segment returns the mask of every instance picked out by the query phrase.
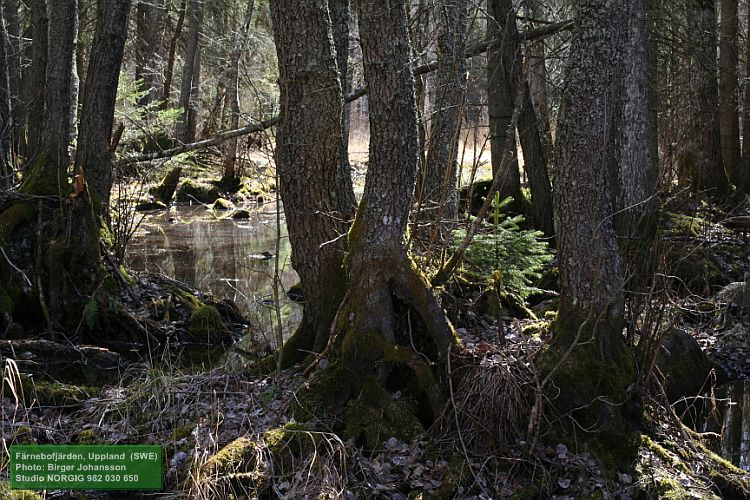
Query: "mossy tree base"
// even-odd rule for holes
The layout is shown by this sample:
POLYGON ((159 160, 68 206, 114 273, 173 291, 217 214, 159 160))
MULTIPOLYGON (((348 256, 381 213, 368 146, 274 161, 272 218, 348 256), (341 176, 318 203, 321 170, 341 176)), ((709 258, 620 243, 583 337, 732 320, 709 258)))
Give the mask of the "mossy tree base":
POLYGON ((392 436, 409 441, 429 426, 442 408, 444 400, 439 371, 450 347, 458 344, 457 337, 427 282, 405 253, 370 256, 352 263, 352 281, 339 309, 334 322, 329 353, 330 364, 316 375, 299 397, 300 405, 296 412, 298 419, 305 420, 326 415, 333 417, 333 428, 346 439, 350 439, 371 450, 392 436))
POLYGON ((546 409, 550 417, 550 430, 559 440, 586 446, 600 457, 604 465, 614 470, 627 470, 632 466, 642 425, 642 411, 633 394, 636 380, 636 369, 633 355, 619 330, 605 331, 600 324, 598 329, 581 321, 566 321, 561 317, 557 317, 556 332, 551 345, 541 353, 538 363, 545 384, 544 391, 548 402, 546 409), (566 328, 574 334, 566 335, 559 330, 566 328))

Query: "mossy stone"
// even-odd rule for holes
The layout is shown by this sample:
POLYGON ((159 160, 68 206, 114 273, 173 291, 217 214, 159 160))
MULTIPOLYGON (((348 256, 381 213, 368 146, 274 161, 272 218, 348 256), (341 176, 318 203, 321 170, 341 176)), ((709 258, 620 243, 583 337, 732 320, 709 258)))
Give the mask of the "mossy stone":
POLYGON ((230 210, 234 208, 233 204, 228 200, 224 198, 217 198, 211 206, 211 209, 221 211, 230 210))
POLYGON ((191 179, 184 179, 177 189, 176 199, 180 202, 187 202, 196 201, 200 203, 209 204, 215 202, 220 196, 220 191, 218 187, 214 185, 198 182, 191 179))
POLYGON ((228 330, 221 316, 216 307, 205 304, 201 304, 194 309, 188 321, 188 332, 192 340, 207 344, 217 344, 222 343, 228 340, 228 330))

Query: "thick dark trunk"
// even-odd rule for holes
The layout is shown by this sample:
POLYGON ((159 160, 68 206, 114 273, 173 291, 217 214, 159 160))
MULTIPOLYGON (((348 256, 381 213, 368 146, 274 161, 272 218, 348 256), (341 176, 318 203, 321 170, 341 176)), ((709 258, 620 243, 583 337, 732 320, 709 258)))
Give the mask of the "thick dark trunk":
POLYGON ((689 31, 693 37, 691 44, 690 77, 689 87, 690 103, 687 122, 692 124, 687 146, 680 156, 678 168, 684 177, 688 178, 694 191, 707 191, 711 196, 723 197, 729 192, 729 183, 724 168, 721 155, 716 50, 716 17, 714 0, 690 0, 688 7, 688 15, 689 31))
POLYGON ((650 121, 649 70, 649 50, 645 0, 629 0, 628 32, 627 51, 623 68, 624 78, 621 82, 623 93, 623 104, 617 127, 619 136, 617 141, 619 164, 619 174, 615 180, 616 194, 615 209, 618 232, 621 236, 629 238, 639 237, 640 230, 646 227, 653 218, 657 206, 654 197, 658 175, 658 159, 654 156, 656 137, 650 121))
POLYGON ((558 425, 574 434, 579 428, 596 429, 586 440, 593 446, 607 449, 616 463, 629 463, 636 448, 632 433, 638 418, 629 413, 630 387, 636 381, 633 361, 622 334, 624 313, 623 278, 613 221, 614 193, 617 171, 616 125, 623 98, 618 82, 622 81, 626 54, 627 0, 594 0, 580 3, 577 9, 557 130, 555 192, 555 205, 560 283, 560 305, 551 346, 540 361, 545 377, 543 383, 552 396, 551 407, 560 415, 570 415, 579 427, 571 430, 565 418, 558 425), (619 443, 617 450, 608 450, 610 441, 619 443))
POLYGON ((616 91, 624 61, 624 28, 617 26, 625 17, 606 18, 624 11, 625 0, 615 2, 616 7, 606 8, 607 1, 600 0, 581 7, 568 62, 567 77, 557 128, 555 210, 557 221, 560 274, 560 315, 566 317, 572 328, 557 332, 557 341, 570 345, 575 341, 580 324, 587 322, 591 331, 598 331, 600 335, 620 335, 624 309, 622 289, 623 280, 612 217, 614 204, 613 188, 617 169, 612 129, 617 117, 617 105, 620 98, 616 91), (601 61, 609 61, 605 67, 601 61))
POLYGON ((84 96, 81 117, 80 134, 76 156, 76 173, 83 175, 88 184, 90 193, 97 215, 106 216, 109 205, 109 200, 112 183, 112 165, 110 149, 110 140, 113 124, 115 103, 120 71, 127 34, 127 23, 131 0, 99 0, 97 24, 86 77, 86 92, 84 96))
MULTIPOLYGON (((348 72, 350 7, 348 0, 328 0, 334 44, 336 55, 336 60, 342 92, 342 97, 347 95, 350 90, 348 72)), ((356 200, 354 195, 349 157, 349 104, 344 101, 341 116, 341 130, 342 138, 339 146, 337 179, 337 195, 341 201, 342 215, 348 220, 353 219, 356 206, 356 200)))
POLYGON ((740 170, 741 158, 739 128, 738 72, 738 18, 737 14, 738 0, 721 0, 720 17, 719 68, 719 115, 722 157, 726 172, 731 183, 737 186, 740 182, 740 170))
POLYGON ((188 23, 188 32, 185 51, 185 59, 182 73, 178 106, 182 113, 177 123, 177 138, 184 143, 189 143, 195 141, 196 133, 200 74, 200 37, 203 25, 204 9, 204 0, 188 0, 186 15, 188 23))
MULTIPOLYGON (((517 86, 515 76, 520 71, 518 51, 519 44, 513 2, 509 0, 489 0, 487 8, 488 15, 487 24, 487 39, 502 39, 499 46, 489 49, 487 58, 488 111, 489 115, 490 143, 494 178, 502 162, 507 134, 515 134, 515 130, 509 129, 517 86)), ((522 196, 518 161, 506 162, 508 169, 502 173, 502 183, 499 193, 501 198, 513 197, 514 201, 510 208, 517 213, 522 213, 522 196)), ((516 158, 516 148, 513 148, 511 154, 516 158)))
POLYGON ((460 0, 443 0, 437 13, 438 35, 438 67, 436 77, 436 104, 430 129, 429 147, 425 164, 421 177, 418 196, 421 202, 429 206, 428 216, 433 219, 453 219, 457 210, 456 184, 457 180, 457 159, 459 138, 465 102, 467 78, 466 72, 465 51, 467 16, 467 3, 460 0))
MULTIPOLYGON (((739 184, 737 188, 740 193, 746 194, 750 193, 750 86, 746 82, 743 104, 743 108, 742 123, 743 131, 742 135, 743 139, 742 144, 742 159, 739 178, 739 184)), ((750 55, 750 23, 748 23, 746 36, 747 42, 746 49, 746 53, 750 55)), ((750 76, 750 57, 746 57, 746 75, 750 76)))
MULTIPOLYGON (((254 9, 254 0, 248 0, 244 20, 241 29, 237 31, 234 48, 231 57, 229 74, 227 80, 226 100, 231 110, 230 121, 230 130, 239 127, 240 110, 239 93, 239 66, 242 53, 244 49, 254 9)), ((223 175, 225 179, 233 179, 236 175, 236 162, 238 139, 234 138, 225 144, 223 155, 223 175)))
POLYGON ((539 121, 535 112, 530 90, 527 81, 522 81, 520 91, 524 93, 523 100, 523 106, 519 113, 518 130, 524 157, 524 167, 528 180, 531 196, 531 217, 534 227, 543 232, 546 237, 553 238, 555 233, 553 219, 553 203, 551 186, 548 172, 547 159, 539 127, 539 121))
POLYGON ((292 250, 292 265, 299 275, 305 299, 303 319, 297 331, 284 346, 284 364, 297 363, 312 351, 321 351, 326 347, 332 321, 345 290, 345 277, 343 268, 344 240, 341 236, 346 229, 340 217, 344 207, 337 195, 337 162, 341 137, 341 109, 342 97, 333 48, 326 0, 313 0, 302 2, 294 0, 274 0, 271 6, 279 68, 281 114, 277 130, 277 144, 275 158, 279 176, 279 191, 283 202, 292 250))

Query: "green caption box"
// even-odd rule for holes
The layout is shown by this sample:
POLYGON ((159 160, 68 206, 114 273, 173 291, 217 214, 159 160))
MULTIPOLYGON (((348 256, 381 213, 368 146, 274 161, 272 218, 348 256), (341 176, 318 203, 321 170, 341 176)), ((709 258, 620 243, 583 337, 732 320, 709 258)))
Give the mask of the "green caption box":
POLYGON ((10 489, 43 490, 161 490, 163 477, 162 447, 158 445, 12 445, 10 449, 10 489))

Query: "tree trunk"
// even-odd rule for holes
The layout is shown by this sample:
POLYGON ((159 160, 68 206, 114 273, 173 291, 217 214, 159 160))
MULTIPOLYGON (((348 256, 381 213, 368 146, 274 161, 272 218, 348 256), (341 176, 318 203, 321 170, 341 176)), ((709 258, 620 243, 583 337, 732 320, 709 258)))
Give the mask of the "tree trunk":
POLYGON ((346 374, 342 382, 342 396, 352 400, 348 407, 346 436, 373 446, 379 441, 361 421, 372 421, 373 411, 385 433, 407 440, 424 425, 429 425, 440 410, 441 398, 440 389, 430 369, 411 346, 418 344, 422 353, 443 362, 455 340, 452 328, 432 291, 407 254, 404 237, 416 175, 419 147, 413 77, 408 69, 411 59, 404 2, 393 0, 374 2, 360 0, 357 4, 364 72, 368 90, 370 115, 370 156, 364 194, 349 236, 350 253, 347 258, 350 282, 332 329, 340 358, 338 367, 346 374), (424 414, 419 419, 394 402, 387 389, 401 391, 423 404, 424 414), (413 322, 422 326, 416 331, 411 331, 396 312, 400 304, 415 312, 413 322), (397 369, 405 370, 401 378, 388 377, 397 369))
POLYGON ((418 194, 420 201, 433 206, 427 215, 432 219, 453 219, 457 211, 457 199, 456 195, 458 146, 465 102, 467 78, 466 72, 465 49, 467 22, 467 4, 461 0, 443 0, 436 15, 438 27, 438 66, 436 78, 436 104, 430 128, 429 148, 418 194))
POLYGON ((8 37, 3 20, 0 17, 0 188, 9 186, 13 183, 14 171, 14 158, 13 121, 11 111, 11 96, 9 80, 8 37))
MULTIPOLYGON (((516 76, 520 70, 518 52, 519 42, 515 22, 515 12, 512 0, 488 0, 487 39, 501 39, 499 46, 488 51, 487 60, 488 108, 489 117, 490 142, 493 170, 493 178, 502 161, 507 134, 515 134, 515 130, 508 130, 513 112, 514 97, 517 89, 516 76)), ((516 148, 512 149, 514 161, 507 162, 508 170, 501 173, 503 181, 499 192, 501 199, 513 197, 514 201, 510 209, 516 213, 522 213, 522 198, 519 168, 516 156, 516 148)))
POLYGON ((47 10, 49 18, 48 37, 48 56, 45 91, 45 110, 39 161, 45 164, 51 179, 57 179, 58 183, 52 192, 59 193, 59 187, 67 185, 67 169, 70 161, 69 148, 72 127, 71 118, 71 111, 73 107, 74 85, 73 71, 78 22, 76 0, 49 0, 47 10))
POLYGON ((14 149, 16 155, 23 151, 25 147, 25 120, 24 113, 25 107, 22 94, 21 29, 18 0, 3 0, 2 5, 2 13, 6 23, 8 42, 6 54, 8 69, 11 112, 13 129, 14 149))
POLYGON ((109 145, 112 131, 115 103, 120 71, 127 34, 127 24, 131 0, 99 0, 96 31, 89 60, 86 81, 86 92, 83 99, 80 134, 76 156, 76 173, 84 175, 89 187, 89 192, 97 215, 106 217, 108 211, 110 194, 112 183, 112 163, 109 145))
MULTIPOLYGON (((89 152, 97 148, 108 149, 108 143, 99 139, 88 141, 82 146, 82 163, 89 157, 93 162, 83 166, 93 170, 88 189, 84 176, 79 174, 72 186, 67 179, 68 165, 67 153, 70 125, 72 73, 77 21, 77 0, 49 0, 49 46, 46 100, 45 132, 40 150, 20 188, 22 195, 45 195, 41 197, 22 197, 0 213, 0 240, 7 259, 0 260, 0 303, 12 319, 21 321, 33 331, 42 331, 56 340, 64 331, 66 342, 98 343, 112 341, 120 334, 125 341, 142 340, 143 329, 118 303, 118 290, 125 283, 102 254, 99 237, 102 227, 94 212, 100 183, 95 162, 103 155, 89 152)), ((89 80, 98 82, 88 86, 83 113, 87 124, 90 117, 104 128, 112 122, 113 105, 119 69, 101 61, 122 56, 128 0, 122 0, 115 6, 113 0, 100 0, 95 49, 91 56, 89 80)), ((101 130, 94 130, 85 137, 104 136, 101 130)))
POLYGON ((553 408, 560 414, 567 414, 582 428, 599 430, 593 434, 594 444, 605 447, 611 438, 623 446, 612 452, 613 459, 632 460, 631 415, 627 415, 630 387, 636 379, 633 361, 622 334, 624 313, 623 278, 613 220, 613 185, 616 181, 617 163, 615 132, 617 114, 623 98, 617 83, 622 80, 626 48, 627 0, 591 0, 578 4, 558 122, 556 149, 555 206, 560 277, 560 306, 551 348, 540 362, 545 374, 544 384, 553 379, 553 408))
MULTIPOLYGON (((530 41, 528 48, 528 57, 530 61, 528 73, 528 80, 532 104, 537 117, 539 133, 542 139, 544 151, 544 158, 551 159, 553 155, 553 144, 547 86, 546 57, 544 39, 530 41)), ((527 16, 534 19, 546 19, 546 11, 540 0, 526 0, 527 16)))
POLYGON ((553 202, 551 186, 548 173, 547 158, 539 127, 540 123, 534 110, 530 88, 527 81, 522 81, 520 91, 524 93, 523 100, 523 106, 519 113, 518 130, 524 157, 524 168, 527 175, 531 196, 531 221, 536 228, 543 232, 546 237, 553 238, 555 234, 553 219, 553 202))
POLYGON ((721 147, 723 163, 730 182, 735 185, 739 185, 739 173, 741 158, 739 127, 738 74, 738 18, 737 14, 738 0, 721 0, 720 40, 719 45, 719 113, 721 147))
POLYGON ((139 82, 138 90, 144 93, 137 103, 141 106, 147 106, 161 98, 158 91, 160 70, 158 66, 158 58, 163 19, 165 13, 164 0, 139 0, 136 9, 136 28, 137 32, 135 62, 135 77, 139 82))
POLYGON ((187 8, 187 0, 182 0, 179 11, 178 18, 173 35, 170 41, 165 71, 163 95, 163 105, 165 108, 170 106, 171 88, 173 79, 175 58, 177 45, 181 35, 187 8))
POLYGON ((678 168, 690 181, 693 189, 697 191, 707 191, 711 196, 722 197, 728 193, 729 185, 722 161, 720 139, 718 91, 716 60, 716 27, 715 0, 690 0, 688 8, 688 17, 689 31, 694 38, 691 44, 690 79, 689 88, 691 102, 688 111, 689 118, 686 122, 691 123, 691 140, 686 149, 680 156, 678 168))
MULTIPOLYGON (((241 29, 237 31, 235 38, 235 44, 231 57, 229 74, 227 78, 227 86, 226 100, 229 104, 231 110, 230 125, 229 129, 234 129, 239 127, 240 112, 239 91, 239 69, 240 59, 245 46, 246 41, 254 8, 254 0, 248 0, 245 15, 241 29)), ((233 179, 236 175, 236 162, 238 138, 233 138, 225 144, 223 154, 223 177, 228 180, 233 179)))
POLYGON ((188 23, 188 32, 185 51, 185 60, 182 74, 178 107, 183 111, 177 123, 177 138, 184 143, 194 142, 196 136, 197 114, 199 104, 197 101, 199 93, 200 63, 200 46, 199 41, 202 30, 204 11, 204 0, 188 0, 186 15, 188 23))
MULTIPOLYGON (((743 104, 742 127, 742 135, 743 139, 742 144, 742 156, 739 180, 739 184, 737 188, 740 193, 746 194, 750 193, 750 84, 746 80, 743 104)), ((746 54, 750 54, 750 23, 748 23, 746 40, 746 54)), ((746 56, 746 75, 750 78, 750 56, 746 56)))
POLYGON ((48 56, 48 27, 47 4, 46 0, 30 0, 33 38, 31 67, 25 102, 31 104, 28 113, 28 156, 33 157, 39 154, 42 141, 42 132, 44 124, 45 108, 45 92, 48 56))
MULTIPOLYGON (((350 92, 348 73, 350 11, 349 0, 328 0, 334 44, 336 55, 336 60, 342 92, 342 98, 350 92)), ((356 206, 356 200, 354 195, 349 157, 349 105, 346 101, 342 103, 341 130, 342 138, 339 145, 337 179, 337 196, 341 200, 342 216, 348 220, 353 219, 356 206)))
POLYGON ((615 181, 616 197, 615 212, 619 235, 626 237, 638 237, 638 226, 644 228, 653 217, 656 209, 656 201, 654 197, 658 175, 658 159, 652 156, 656 139, 655 132, 650 125, 649 97, 650 79, 649 72, 648 33, 646 23, 646 0, 629 0, 630 8, 628 19, 628 38, 622 86, 624 93, 624 103, 621 117, 617 126, 619 137, 618 141, 619 175, 615 181))
POLYGON ((341 136, 341 91, 333 48, 326 0, 274 0, 271 6, 279 68, 281 114, 277 130, 277 144, 275 156, 279 177, 279 191, 283 202, 292 250, 292 265, 299 275, 305 299, 302 323, 283 348, 283 364, 288 365, 301 361, 312 351, 322 352, 327 343, 332 321, 345 290, 345 277, 343 268, 344 242, 340 236, 346 229, 339 219, 344 208, 337 196, 337 161, 341 136))

